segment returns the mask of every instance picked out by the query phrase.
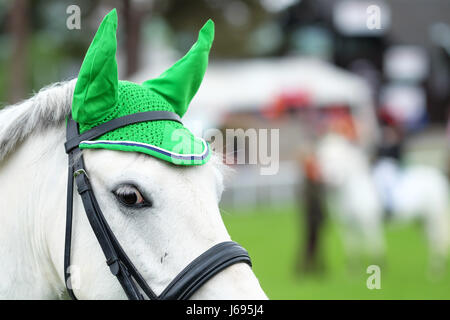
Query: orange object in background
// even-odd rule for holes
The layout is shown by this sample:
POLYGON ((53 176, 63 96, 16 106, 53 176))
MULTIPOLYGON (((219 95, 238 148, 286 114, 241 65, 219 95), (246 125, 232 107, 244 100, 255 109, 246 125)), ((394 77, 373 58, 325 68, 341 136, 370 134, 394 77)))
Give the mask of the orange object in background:
POLYGON ((315 182, 319 182, 321 180, 321 176, 320 171, 316 157, 312 154, 308 154, 302 159, 303 171, 308 180, 315 182))
POLYGON ((282 93, 275 97, 273 101, 265 108, 261 112, 268 118, 277 118, 284 114, 289 112, 290 110, 294 110, 304 108, 310 106, 311 100, 310 94, 304 90, 300 90, 292 91, 287 91, 282 93))
POLYGON ((342 135, 351 141, 356 141, 358 138, 353 116, 351 114, 348 107, 344 106, 331 106, 328 111, 327 124, 327 129, 333 132, 338 133, 342 135))

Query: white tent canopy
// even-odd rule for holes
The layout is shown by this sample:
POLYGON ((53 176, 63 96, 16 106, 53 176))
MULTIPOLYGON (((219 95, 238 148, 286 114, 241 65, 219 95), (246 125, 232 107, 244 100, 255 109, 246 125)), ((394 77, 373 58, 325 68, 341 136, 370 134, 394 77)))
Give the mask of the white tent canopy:
MULTIPOLYGON (((353 113, 363 125, 360 129, 361 136, 366 143, 372 144, 367 140, 375 136, 376 130, 374 111, 370 90, 364 81, 355 75, 326 62, 312 58, 290 57, 288 58, 253 59, 212 62, 209 66, 202 84, 197 94, 194 98, 184 119, 185 123, 201 122, 201 126, 206 127, 219 126, 225 113, 245 109, 261 109, 273 100, 273 98, 284 92, 302 89, 310 93, 313 104, 319 106, 342 103, 352 106, 353 113)), ((131 80, 137 82, 141 82, 156 76, 170 65, 151 66, 152 72, 146 72, 145 68, 135 75, 131 80)))

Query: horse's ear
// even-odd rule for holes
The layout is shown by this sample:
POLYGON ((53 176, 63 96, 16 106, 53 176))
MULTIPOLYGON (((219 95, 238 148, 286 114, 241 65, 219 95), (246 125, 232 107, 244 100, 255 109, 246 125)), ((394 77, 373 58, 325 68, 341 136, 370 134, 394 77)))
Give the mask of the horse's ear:
POLYGON ((111 110, 116 103, 118 96, 118 75, 116 57, 117 39, 116 41, 117 19, 117 11, 114 9, 107 14, 100 25, 94 38, 87 52, 80 70, 74 92, 72 108, 72 116, 75 121, 85 124, 91 124, 103 119, 111 110))
POLYGON ((199 88, 204 76, 208 63, 209 52, 214 38, 214 24, 212 20, 208 20, 199 33, 198 40, 192 47, 187 54, 168 69, 157 78, 146 81, 142 84, 148 87, 166 99, 174 108, 177 114, 181 117, 184 115, 193 97, 199 88))

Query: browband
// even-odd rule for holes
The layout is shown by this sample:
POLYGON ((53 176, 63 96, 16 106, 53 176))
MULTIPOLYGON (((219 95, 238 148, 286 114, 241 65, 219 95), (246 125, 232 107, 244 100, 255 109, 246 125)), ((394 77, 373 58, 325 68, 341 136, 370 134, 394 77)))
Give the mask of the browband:
POLYGON ((93 128, 83 133, 83 134, 68 138, 65 144, 66 153, 68 153, 78 146, 82 141, 91 140, 99 137, 109 132, 114 130, 128 125, 142 122, 163 120, 167 120, 176 121, 182 123, 179 115, 175 113, 167 111, 150 111, 146 112, 142 112, 128 115, 111 120, 93 128))

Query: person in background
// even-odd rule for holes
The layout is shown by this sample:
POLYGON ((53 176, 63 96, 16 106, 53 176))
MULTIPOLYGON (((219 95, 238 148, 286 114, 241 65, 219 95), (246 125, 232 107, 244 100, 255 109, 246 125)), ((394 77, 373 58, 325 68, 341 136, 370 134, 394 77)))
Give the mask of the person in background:
POLYGON ((400 123, 396 120, 394 116, 384 109, 381 109, 379 113, 379 120, 381 132, 381 142, 377 149, 377 153, 376 158, 388 158, 392 159, 396 161, 400 164, 402 160, 404 145, 404 136, 403 129, 400 123))
POLYGON ((401 172, 401 168, 403 160, 405 135, 401 123, 395 119, 396 118, 384 109, 380 109, 378 114, 379 118, 381 133, 381 140, 379 145, 378 145, 373 168, 373 175, 375 184, 380 194, 385 213, 385 219, 388 220, 392 217, 392 209, 393 205, 392 200, 392 196, 401 172))
POLYGON ((303 225, 305 238, 303 248, 304 249, 299 251, 296 268, 297 273, 314 273, 323 271, 324 266, 320 258, 320 244, 321 234, 325 217, 324 202, 324 190, 321 181, 321 177, 318 165, 313 148, 304 148, 300 153, 298 160, 304 174, 304 182, 300 192, 299 198, 300 204, 303 209, 299 211, 304 215, 300 218, 306 222, 303 225))

